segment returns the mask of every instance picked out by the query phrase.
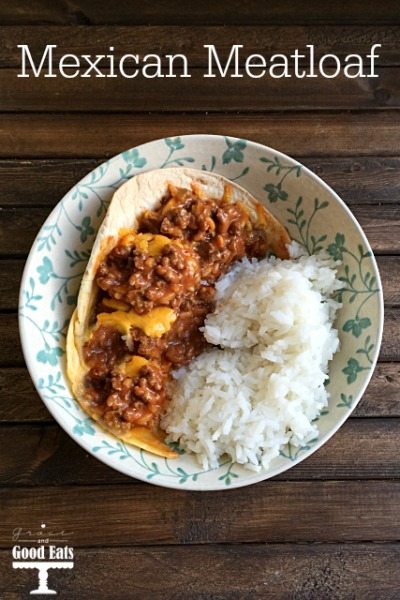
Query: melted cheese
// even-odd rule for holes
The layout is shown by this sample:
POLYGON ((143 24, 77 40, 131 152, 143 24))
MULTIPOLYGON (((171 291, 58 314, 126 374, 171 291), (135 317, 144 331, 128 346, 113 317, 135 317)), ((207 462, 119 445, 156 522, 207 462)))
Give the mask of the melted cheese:
POLYGON ((141 251, 153 257, 158 256, 163 248, 167 245, 171 243, 171 240, 165 236, 157 234, 145 233, 136 233, 131 230, 123 229, 120 232, 121 238, 120 243, 124 245, 134 245, 141 251))
POLYGON ((116 327, 122 335, 128 335, 129 331, 132 326, 140 328, 147 336, 157 338, 161 337, 164 333, 168 332, 172 324, 176 319, 176 315, 172 309, 167 307, 157 307, 144 315, 140 315, 132 311, 126 312, 117 310, 111 313, 101 313, 97 315, 97 320, 98 324, 116 327))
POLYGON ((108 308, 111 308, 117 310, 124 311, 128 311, 130 307, 130 305, 122 301, 111 298, 103 298, 102 303, 102 304, 108 308))
POLYGON ((267 214, 265 209, 261 203, 257 201, 256 206, 255 205, 258 221, 258 223, 263 226, 267 226, 267 214))
POLYGON ((228 203, 232 201, 232 195, 233 193, 232 186, 225 184, 224 189, 224 191, 222 199, 222 203, 228 203))
POLYGON ((143 357, 135 355, 136 356, 132 356, 130 360, 120 365, 118 371, 122 374, 128 377, 135 378, 138 374, 141 368, 149 363, 149 361, 143 357))

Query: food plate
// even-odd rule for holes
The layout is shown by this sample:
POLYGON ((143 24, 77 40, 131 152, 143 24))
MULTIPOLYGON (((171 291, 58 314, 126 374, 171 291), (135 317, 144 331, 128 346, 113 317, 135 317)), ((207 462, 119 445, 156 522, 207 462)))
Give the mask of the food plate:
POLYGON ((38 234, 27 260, 20 291, 19 318, 22 345, 27 365, 37 390, 49 410, 65 431, 87 451, 110 466, 128 475, 160 486, 196 490, 214 490, 245 486, 274 476, 302 461, 329 439, 346 419, 359 401, 370 379, 379 353, 383 323, 383 301, 379 273, 369 244, 359 225, 345 204, 330 187, 304 166, 278 151, 250 141, 215 135, 190 135, 162 139, 128 150, 97 167, 70 190, 54 209, 38 234), (336 295, 343 304, 337 322, 341 346, 330 365, 329 406, 318 418, 319 436, 298 449, 288 444, 268 468, 255 473, 227 460, 222 461, 218 468, 202 470, 193 456, 183 453, 173 459, 162 458, 128 445, 106 433, 85 414, 71 395, 65 373, 65 340, 68 323, 75 306, 78 287, 97 231, 112 195, 119 186, 140 172, 172 166, 187 166, 218 173, 238 182, 265 205, 287 228, 291 236, 311 255, 322 250, 343 263, 338 274, 344 286, 336 295))

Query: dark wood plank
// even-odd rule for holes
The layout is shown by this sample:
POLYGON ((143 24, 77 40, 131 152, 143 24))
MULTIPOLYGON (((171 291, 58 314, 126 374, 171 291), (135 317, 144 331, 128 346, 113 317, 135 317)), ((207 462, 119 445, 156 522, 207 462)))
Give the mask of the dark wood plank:
POLYGON ((10 314, 0 314, 0 329, 2 332, 2 343, 0 349, 0 366, 8 367, 9 366, 19 366, 24 365, 24 360, 21 347, 18 326, 18 315, 14 313, 10 314))
MULTIPOLYGON (((352 211, 364 230, 375 253, 380 254, 400 254, 400 205, 385 204, 381 206, 377 205, 352 205, 352 211)), ((8 207, 1 209, 0 250, 0 255, 23 255, 27 254, 41 226, 48 216, 50 208, 46 207, 19 208, 8 207)))
MULTIPOLYGON (((76 182, 102 162, 101 159, 38 159, 34 160, 0 160, 0 206, 54 206, 59 200, 76 182)), ((339 193, 348 205, 358 204, 400 203, 400 157, 340 157, 324 158, 303 156, 301 162, 321 177, 339 193)))
MULTIPOLYGON (((391 254, 393 245, 391 238, 397 239, 400 243, 400 205, 384 205, 358 206, 354 205, 351 210, 363 229, 373 249, 376 254, 383 253, 391 254)), ((398 250, 393 248, 393 253, 398 253, 398 250)))
POLYGON ((398 507, 400 481, 330 481, 296 482, 268 481, 248 487, 225 491, 223 495, 210 492, 200 493, 166 489, 145 484, 94 486, 63 486, 62 492, 56 487, 41 487, 39 495, 36 488, 5 488, 0 490, 2 517, 0 525, 0 547, 11 547, 12 542, 10 533, 17 523, 27 529, 35 530, 45 515, 50 517, 52 525, 74 533, 74 547, 108 545, 175 544, 248 542, 375 541, 397 541, 400 535, 400 521, 398 507))
POLYGON ((282 0, 278 3, 261 3, 256 0, 248 0, 245 4, 239 0, 231 0, 228 11, 225 4, 206 0, 201 3, 184 3, 178 0, 147 2, 136 0, 122 0, 115 5, 94 0, 76 0, 72 2, 64 2, 60 0, 18 0, 13 3, 2 3, 0 10, 0 22, 6 25, 25 24, 97 24, 164 25, 168 24, 201 25, 226 25, 230 24, 247 25, 269 24, 273 25, 302 24, 383 24, 392 25, 400 22, 397 0, 385 0, 377 4, 355 0, 343 3, 322 3, 317 0, 310 0, 302 5, 301 10, 294 9, 292 0, 282 0))
MULTIPOLYGON (((18 296, 22 272, 25 263, 24 259, 0 259, 0 310, 15 310, 18 304, 18 296)), ((398 281, 400 270, 400 256, 377 256, 379 270, 382 280, 385 304, 388 306, 400 306, 400 287, 398 281)))
POLYGON ((0 310, 15 310, 18 305, 18 300, 19 290, 23 268, 25 263, 23 259, 11 260, 5 260, 7 261, 0 260, 0 310))
POLYGON ((322 178, 350 205, 368 203, 375 204, 400 202, 400 157, 333 157, 325 158, 303 157, 300 161, 322 178))
POLYGON ((0 21, 3 25, 47 23, 73 23, 72 16, 70 13, 69 4, 58 0, 18 0, 14 4, 2 3, 0 6, 0 21))
POLYGON ((0 160, 0 206, 30 206, 35 205, 54 206, 73 185, 103 161, 92 159, 67 159, 63 160, 0 160))
POLYGON ((282 480, 325 479, 381 479, 398 478, 400 474, 400 463, 398 455, 398 436, 400 432, 400 419, 363 419, 353 418, 348 420, 340 430, 323 446, 301 464, 276 478, 282 480))
POLYGON ((367 389, 353 414, 355 417, 386 416, 400 416, 400 365, 397 363, 378 363, 367 389))
MULTIPOLYGON (((274 600, 307 600, 321 598, 354 598, 366 600, 396 600, 400 585, 399 546, 395 544, 368 544, 320 544, 316 545, 292 544, 191 546, 190 550, 182 547, 96 548, 77 549, 74 554, 75 561, 74 570, 49 571, 49 585, 57 590, 59 599, 98 597, 111 600, 127 597, 131 599, 150 597, 155 600, 168 600, 216 598, 220 600, 263 600, 267 597, 274 600)), ((32 571, 21 570, 17 573, 10 568, 10 552, 0 551, 0 564, 4 565, 3 587, 6 592, 15 596, 4 596, 5 600, 17 599, 27 590, 31 589, 35 576, 32 571)))
MULTIPOLYGON (((2 332, 2 344, 0 348, 0 367, 16 366, 20 366, 24 364, 19 342, 19 337, 17 321, 17 314, 0 314, 0 329, 2 332)), ((385 312, 385 323, 380 358, 381 361, 400 361, 400 348, 398 343, 400 324, 400 310, 395 308, 388 308, 385 312)))
POLYGON ((399 283, 400 269, 400 257, 390 257, 378 256, 377 259, 378 266, 381 278, 385 304, 388 306, 398 306, 400 303, 400 287, 399 283))
POLYGON ((387 111, 370 114, 359 113, 323 114, 292 113, 288 114, 271 113, 262 115, 239 115, 207 114, 152 115, 98 114, 92 115, 72 114, 50 115, 36 114, 33 120, 31 115, 15 114, 3 115, 0 124, 0 157, 47 157, 52 159, 62 157, 108 157, 130 147, 167 136, 200 133, 212 133, 254 140, 295 156, 359 156, 363 155, 392 156, 398 154, 400 143, 400 112, 387 111))
MULTIPOLYGON (((25 367, 20 368, 0 368, 0 423, 29 423, 36 422, 47 423, 52 422, 52 417, 37 394, 25 367)), ((356 417, 400 417, 400 363, 378 363, 370 383, 362 399, 352 414, 356 417)))
POLYGON ((4 368, 0 369, 0 422, 32 422, 36 421, 47 422, 51 422, 53 419, 38 395, 33 385, 32 381, 26 368, 4 368))
POLYGON ((242 78, 223 78, 211 79, 203 77, 205 71, 201 69, 192 69, 190 78, 145 79, 139 75, 137 79, 111 78, 82 78, 66 79, 62 77, 50 78, 17 78, 18 71, 13 69, 0 70, 0 110, 4 112, 32 111, 39 112, 79 111, 102 112, 124 111, 133 113, 139 111, 186 112, 207 111, 281 111, 345 109, 356 110, 394 108, 400 108, 400 69, 396 67, 377 68, 378 78, 357 80, 347 78, 341 74, 332 80, 323 77, 298 79, 272 79, 266 76, 260 79, 242 78))
MULTIPOLYGON (((240 58, 243 65, 247 56, 255 53, 264 55, 267 59, 275 53, 282 53, 288 56, 296 50, 305 55, 301 62, 309 64, 309 51, 306 45, 313 45, 315 61, 319 61, 322 55, 333 53, 342 60, 349 54, 356 52, 364 57, 369 53, 373 44, 381 44, 380 48, 376 49, 377 58, 374 64, 381 65, 398 65, 400 61, 400 26, 374 26, 370 27, 346 26, 255 26, 250 28, 241 26, 220 27, 178 26, 146 26, 137 27, 117 26, 75 26, 71 27, 59 26, 15 26, 0 27, 0 67, 21 67, 21 50, 18 45, 27 43, 34 61, 39 63, 47 44, 57 45, 53 50, 54 61, 59 60, 65 53, 97 55, 109 53, 109 48, 114 47, 113 54, 118 61, 122 55, 129 53, 138 54, 141 58, 149 53, 156 53, 163 57, 170 54, 183 54, 187 57, 189 66, 207 66, 208 51, 205 45, 213 44, 217 49, 220 59, 226 61, 233 45, 241 43, 243 47, 240 58)), ((97 62, 97 66, 108 67, 107 58, 97 62)))
POLYGON ((393 308, 388 308, 385 312, 385 316, 383 336, 381 349, 379 359, 383 361, 396 361, 400 359, 400 348, 398 343, 399 335, 400 320, 398 310, 393 308))
POLYGON ((37 233, 48 216, 49 212, 48 208, 33 208, 29 210, 9 207, 9 208, 0 210, 1 223, 0 232, 0 255, 7 255, 11 254, 18 255, 26 255, 32 245, 37 233))
MULTIPOLYGON (((83 485, 121 483, 128 483, 131 479, 108 467, 85 452, 57 425, 22 425, 18 427, 3 425, 0 429, 0 443, 2 450, 0 461, 0 486, 12 486, 83 485)), ((336 434, 319 450, 303 462, 279 476, 274 480, 302 480, 387 479, 400 478, 400 462, 398 456, 398 441, 400 434, 400 419, 359 419, 353 418, 348 420, 336 434)))

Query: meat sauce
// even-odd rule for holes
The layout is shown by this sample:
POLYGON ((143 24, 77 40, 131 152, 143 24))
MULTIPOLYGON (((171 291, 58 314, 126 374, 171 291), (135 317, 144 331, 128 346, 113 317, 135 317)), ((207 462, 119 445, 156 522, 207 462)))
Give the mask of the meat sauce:
POLYGON ((168 400, 167 383, 171 370, 184 366, 205 349, 207 343, 200 330, 206 315, 214 309, 215 282, 236 261, 246 256, 260 258, 267 254, 267 235, 262 226, 252 223, 247 210, 241 203, 230 201, 230 190, 227 185, 222 199, 205 198, 195 188, 191 190, 169 186, 169 192, 155 211, 145 211, 139 220, 138 232, 123 232, 118 243, 99 265, 96 276, 99 293, 96 309, 97 323, 89 340, 84 347, 84 358, 90 370, 86 378, 86 396, 106 424, 116 430, 125 431, 139 425, 151 427, 156 425, 160 414, 168 400), (162 307, 174 319, 163 334, 145 332, 143 326, 131 325, 125 334, 107 318, 107 313, 136 314, 136 323, 141 324, 144 318, 162 307))

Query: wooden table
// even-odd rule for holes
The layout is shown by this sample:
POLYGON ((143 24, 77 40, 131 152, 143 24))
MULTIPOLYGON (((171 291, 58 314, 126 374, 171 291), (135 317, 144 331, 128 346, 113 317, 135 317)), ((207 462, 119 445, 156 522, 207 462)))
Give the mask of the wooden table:
POLYGON ((0 310, 1 333, 0 354, 0 499, 0 598, 27 598, 35 583, 30 572, 11 570, 11 531, 16 527, 35 530, 43 519, 56 527, 74 532, 75 569, 60 571, 52 582, 60 598, 187 599, 195 598, 394 599, 400 597, 400 551, 396 542, 400 537, 400 283, 400 8, 397 1, 330 3, 324 7, 316 0, 298 4, 285 0, 278 2, 197 2, 117 2, 24 0, 0 3, 0 83, 0 310), (78 179, 106 158, 134 145, 165 136, 194 132, 226 133, 270 145, 297 158, 321 176, 344 198, 362 225, 376 254, 384 285, 386 320, 380 361, 368 389, 355 412, 332 440, 307 460, 276 478, 247 488, 216 493, 197 493, 162 489, 127 478, 84 453, 52 419, 32 387, 20 350, 17 325, 17 296, 24 259, 39 228, 52 207, 78 179), (61 52, 102 53, 112 44, 121 52, 185 52, 198 71, 204 59, 202 44, 210 42, 227 51, 232 43, 244 43, 248 52, 287 52, 313 42, 321 53, 366 53, 372 43, 382 43, 378 79, 294 80, 219 80, 217 87, 195 74, 191 80, 22 79, 16 79, 20 59, 17 44, 26 43, 40 53, 46 43, 57 43, 61 52))

